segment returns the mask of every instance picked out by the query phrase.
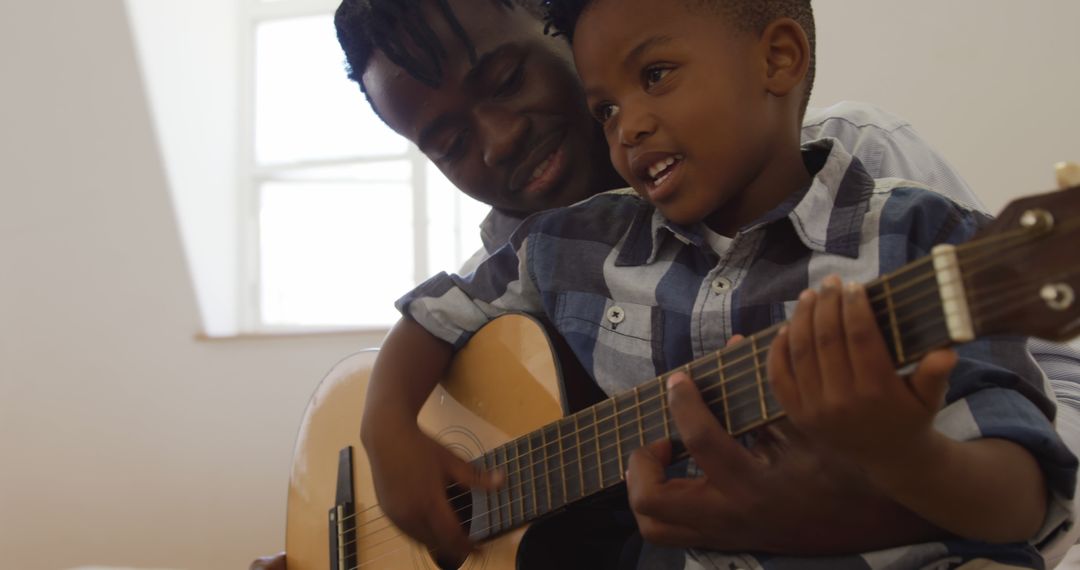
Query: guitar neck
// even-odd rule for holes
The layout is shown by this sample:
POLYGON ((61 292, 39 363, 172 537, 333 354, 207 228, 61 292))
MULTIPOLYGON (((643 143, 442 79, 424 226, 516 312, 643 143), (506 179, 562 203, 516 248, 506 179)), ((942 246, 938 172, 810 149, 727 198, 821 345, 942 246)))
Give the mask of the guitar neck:
MULTIPOLYGON (((770 388, 764 366, 768 349, 782 322, 731 345, 509 442, 474 460, 478 467, 503 470, 508 478, 500 491, 473 493, 480 514, 470 535, 477 540, 496 535, 622 483, 632 451, 663 438, 679 439, 673 422, 668 413, 666 379, 674 371, 684 371, 692 378, 710 409, 729 433, 738 436, 784 416, 770 388)), ((941 300, 951 274, 935 261, 937 254, 906 266, 867 285, 867 291, 882 334, 897 368, 919 360, 926 352, 971 335, 958 332, 950 302, 941 300)))

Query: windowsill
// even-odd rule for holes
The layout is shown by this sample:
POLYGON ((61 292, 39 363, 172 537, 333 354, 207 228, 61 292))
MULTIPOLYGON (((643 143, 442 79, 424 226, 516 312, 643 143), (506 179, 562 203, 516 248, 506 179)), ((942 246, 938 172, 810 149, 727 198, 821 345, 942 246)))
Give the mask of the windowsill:
POLYGON ((201 332, 195 335, 195 340, 201 342, 240 341, 249 340, 269 340, 302 339, 322 337, 363 337, 367 338, 376 337, 381 340, 389 331, 389 327, 371 327, 366 328, 286 329, 276 330, 245 332, 228 335, 211 335, 201 332))

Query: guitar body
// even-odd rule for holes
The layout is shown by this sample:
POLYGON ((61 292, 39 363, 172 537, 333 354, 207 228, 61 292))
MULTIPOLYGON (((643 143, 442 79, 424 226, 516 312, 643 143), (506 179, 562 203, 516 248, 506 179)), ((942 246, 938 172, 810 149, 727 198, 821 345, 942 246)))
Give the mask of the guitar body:
MULTIPOLYGON (((378 351, 372 350, 354 354, 334 367, 316 389, 303 416, 294 452, 289 486, 286 541, 287 565, 290 570, 322 570, 359 567, 370 570, 438 569, 424 548, 393 528, 377 505, 368 462, 360 442, 359 429, 370 372, 378 351), (334 564, 330 512, 340 500, 342 449, 352 447, 352 496, 356 518, 356 558, 343 565, 334 564)), ((419 424, 428 433, 466 459, 476 458, 486 451, 562 417, 564 397, 561 391, 560 370, 552 344, 541 324, 527 316, 509 315, 496 319, 481 329, 455 357, 448 375, 428 399, 419 416, 419 424)), ((470 569, 515 569, 518 548, 527 526, 483 543, 461 568, 470 569)))

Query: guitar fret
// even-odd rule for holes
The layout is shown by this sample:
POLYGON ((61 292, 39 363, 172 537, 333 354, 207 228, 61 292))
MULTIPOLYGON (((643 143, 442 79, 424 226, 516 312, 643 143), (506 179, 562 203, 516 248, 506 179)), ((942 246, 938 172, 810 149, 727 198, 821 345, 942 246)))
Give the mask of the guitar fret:
POLYGON ((620 479, 624 477, 625 469, 623 465, 621 439, 618 415, 618 408, 616 398, 611 399, 612 404, 614 428, 614 433, 616 445, 616 453, 618 461, 619 475, 620 479))
POLYGON ((581 489, 580 495, 583 497, 587 495, 586 488, 585 490, 586 484, 584 473, 584 462, 581 453, 581 439, 580 428, 578 422, 578 415, 574 414, 572 417, 574 429, 576 445, 578 467, 579 485, 581 489))
POLYGON ((641 385, 639 391, 639 422, 643 430, 642 446, 651 441, 655 441, 664 438, 666 433, 663 421, 663 412, 660 385, 655 380, 641 385))
POLYGON ((539 516, 540 512, 537 500, 536 478, 533 460, 533 450, 531 440, 528 436, 524 438, 527 448, 526 455, 528 459, 527 461, 529 469, 529 479, 531 486, 531 496, 533 512, 533 516, 539 516))
POLYGON ((658 389, 660 396, 661 417, 664 431, 664 439, 671 439, 671 432, 669 424, 668 411, 667 392, 666 381, 662 378, 658 380, 658 389))
POLYGON ((897 321, 893 297, 889 280, 885 279, 881 283, 885 298, 890 328, 892 332, 894 348, 896 352, 895 356, 898 362, 905 362, 905 356, 902 340, 897 321))
POLYGON ((636 390, 631 390, 615 396, 615 400, 619 402, 618 420, 621 431, 620 439, 622 444, 621 450, 624 470, 628 467, 630 454, 640 446, 643 439, 639 411, 636 405, 636 390))
POLYGON ((765 402, 764 387, 762 377, 762 366, 760 362, 759 353, 757 343, 757 334, 750 337, 751 342, 755 376, 757 384, 762 419, 767 420, 768 414, 765 402))
MULTIPOLYGON (((601 457, 601 478, 604 486, 608 485, 608 476, 604 472, 604 464, 608 461, 604 454, 617 450, 617 445, 613 442, 609 446, 609 441, 616 438, 615 420, 613 412, 610 416, 606 415, 598 420, 598 451, 601 457)), ((614 405, 613 400, 609 399, 597 404, 596 409, 599 415, 602 406, 611 406, 613 411, 614 405)), ((613 474, 615 483, 621 479, 621 478, 621 471, 613 474)))
POLYGON ((562 440, 563 438, 560 424, 556 421, 555 426, 557 437, 559 455, 558 456, 558 466, 560 470, 562 482, 563 500, 563 504, 569 503, 569 495, 567 491, 567 487, 565 465, 562 440))
MULTIPOLYGON (((502 520, 500 527, 503 530, 509 529, 513 523, 513 501, 511 493, 511 486, 508 484, 502 486, 499 491, 500 499, 500 516, 502 520)), ((496 465, 502 465, 507 474, 507 483, 510 483, 511 474, 507 468, 508 462, 505 447, 500 446, 496 448, 496 465)))
POLYGON ((748 351, 753 349, 751 342, 745 342, 737 346, 733 361, 729 363, 729 368, 733 369, 728 384, 730 402, 732 434, 741 433, 745 428, 758 420, 760 416, 755 409, 756 400, 755 389, 755 370, 752 353, 748 351))
MULTIPOLYGON (((501 507, 499 503, 499 494, 498 490, 489 490, 485 492, 488 504, 487 515, 489 520, 486 531, 488 535, 492 534, 498 530, 501 526, 501 507)), ((484 466, 486 470, 491 471, 495 469, 497 464, 497 459, 494 452, 489 452, 482 456, 484 466)))
POLYGON ((597 468, 597 475, 600 489, 604 487, 605 483, 603 475, 603 464, 601 446, 600 444, 601 436, 599 424, 598 407, 594 406, 592 409, 593 413, 593 427, 595 434, 594 440, 596 448, 597 468))
POLYGON ((546 482, 546 492, 548 503, 548 510, 554 510, 555 506, 552 494, 552 487, 550 479, 549 460, 547 451, 548 447, 545 429, 540 429, 541 443, 541 449, 543 453, 543 464, 542 469, 546 482))
POLYGON ((639 433, 640 447, 644 447, 646 443, 645 439, 644 428, 642 420, 641 406, 639 390, 639 386, 635 386, 633 389, 635 403, 633 408, 636 410, 638 429, 639 433))
POLYGON ((513 445, 517 458, 516 463, 516 467, 518 474, 518 486, 520 498, 520 504, 521 519, 518 523, 523 523, 529 520, 530 511, 530 507, 532 500, 530 481, 530 477, 526 470, 528 457, 527 453, 523 448, 525 442, 525 438, 517 438, 513 441, 513 445), (522 460, 526 462, 523 466, 522 460))
POLYGON ((727 392, 727 379, 725 369, 725 364, 723 360, 723 354, 717 351, 716 356, 718 366, 719 378, 719 382, 721 390, 721 398, 724 420, 725 425, 728 433, 732 433, 731 414, 729 408, 729 400, 727 392))

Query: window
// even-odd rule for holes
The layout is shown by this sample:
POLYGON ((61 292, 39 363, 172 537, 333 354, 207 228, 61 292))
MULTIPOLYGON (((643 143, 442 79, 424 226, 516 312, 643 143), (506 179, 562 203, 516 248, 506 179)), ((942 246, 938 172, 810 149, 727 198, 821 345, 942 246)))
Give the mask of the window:
POLYGON ((345 76, 343 55, 336 40, 332 19, 337 0, 240 0, 247 2, 242 12, 241 57, 246 84, 240 88, 241 109, 247 109, 240 131, 241 290, 241 328, 256 331, 301 330, 316 328, 381 328, 397 319, 393 301, 423 279, 439 271, 456 269, 481 246, 477 227, 488 208, 456 191, 416 148, 387 128, 371 110, 357 85, 345 76))

